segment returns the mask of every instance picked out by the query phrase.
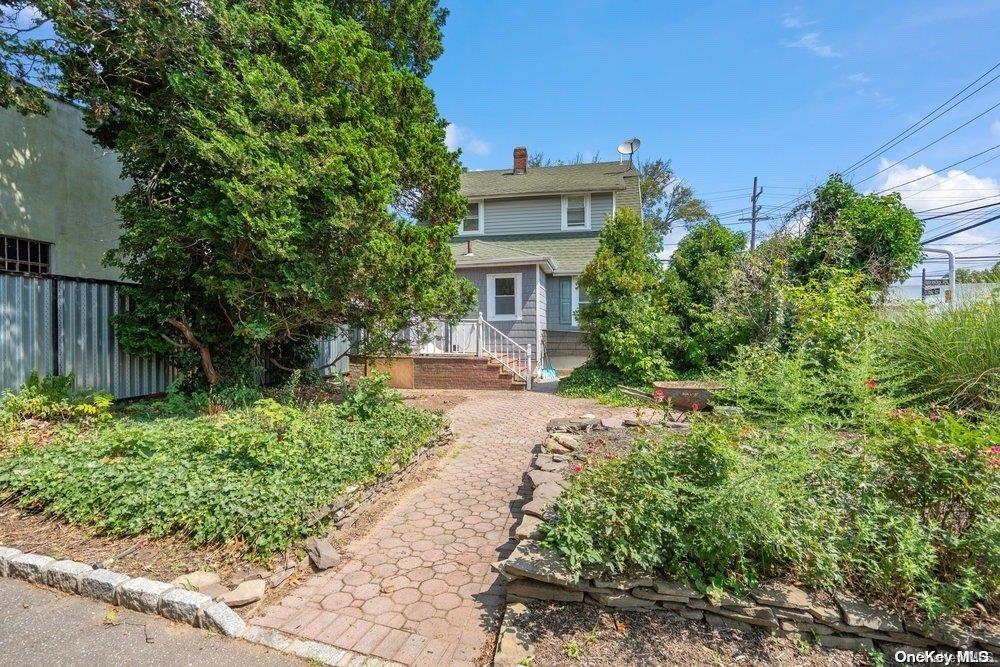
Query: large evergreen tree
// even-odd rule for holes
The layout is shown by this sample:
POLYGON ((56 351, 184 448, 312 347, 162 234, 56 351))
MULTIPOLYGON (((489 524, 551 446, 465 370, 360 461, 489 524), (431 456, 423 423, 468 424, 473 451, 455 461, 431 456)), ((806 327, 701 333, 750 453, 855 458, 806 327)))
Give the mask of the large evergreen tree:
POLYGON ((370 352, 391 352, 391 332, 435 317, 456 318, 466 312, 473 297, 471 285, 455 277, 448 242, 464 209, 457 157, 444 146, 444 124, 423 79, 441 50, 441 27, 445 14, 432 0, 379 3, 342 0, 202 0, 180 3, 145 0, 40 0, 36 6, 54 25, 58 39, 49 51, 59 66, 62 91, 85 104, 87 129, 100 145, 117 152, 132 187, 117 203, 124 229, 118 247, 107 260, 140 286, 130 291, 134 308, 116 321, 119 339, 131 352, 168 352, 199 367, 209 384, 232 380, 251 357, 272 358, 310 338, 329 334, 338 323, 365 330, 370 352))

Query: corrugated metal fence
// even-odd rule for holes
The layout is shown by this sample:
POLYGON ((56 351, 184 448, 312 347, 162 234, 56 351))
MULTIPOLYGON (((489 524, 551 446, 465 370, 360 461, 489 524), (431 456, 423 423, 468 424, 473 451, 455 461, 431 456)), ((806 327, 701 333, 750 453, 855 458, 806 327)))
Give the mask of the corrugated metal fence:
MULTIPOLYGON (((73 373, 77 388, 101 390, 120 398, 131 398, 163 392, 176 376, 176 371, 163 360, 155 357, 137 357, 125 353, 117 343, 111 321, 112 316, 128 308, 128 299, 119 294, 115 283, 50 276, 30 276, 0 273, 0 390, 19 388, 34 369, 42 375, 73 373)), ((320 341, 316 367, 325 366, 346 350, 350 343, 342 338, 320 341)), ((336 370, 347 371, 348 361, 345 356, 335 367, 323 370, 328 374, 336 370)))

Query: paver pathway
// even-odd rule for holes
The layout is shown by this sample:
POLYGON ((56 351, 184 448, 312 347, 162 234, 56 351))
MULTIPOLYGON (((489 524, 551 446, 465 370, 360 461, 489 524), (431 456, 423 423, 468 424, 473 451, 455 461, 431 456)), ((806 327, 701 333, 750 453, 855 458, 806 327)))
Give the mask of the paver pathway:
POLYGON ((586 400, 562 398, 546 392, 472 391, 469 399, 447 412, 460 449, 457 455, 444 461, 437 475, 399 503, 362 539, 348 546, 341 568, 316 574, 253 622, 259 625, 364 654, 405 664, 474 664, 495 633, 505 592, 490 564, 507 556, 512 548, 511 530, 520 518, 524 495, 520 492, 533 447, 542 440, 546 424, 552 417, 572 417, 588 412, 604 417, 631 414, 632 410, 604 408, 586 400))

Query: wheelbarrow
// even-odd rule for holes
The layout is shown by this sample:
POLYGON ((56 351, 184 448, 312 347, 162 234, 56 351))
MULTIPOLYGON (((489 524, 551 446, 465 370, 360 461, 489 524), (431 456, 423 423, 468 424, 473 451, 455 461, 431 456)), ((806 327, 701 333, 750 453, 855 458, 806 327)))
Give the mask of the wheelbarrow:
POLYGON ((703 410, 709 406, 714 396, 714 392, 724 388, 724 385, 713 382, 681 381, 672 381, 666 382, 658 381, 653 383, 653 399, 658 402, 669 402, 673 408, 688 411, 698 411, 703 410))

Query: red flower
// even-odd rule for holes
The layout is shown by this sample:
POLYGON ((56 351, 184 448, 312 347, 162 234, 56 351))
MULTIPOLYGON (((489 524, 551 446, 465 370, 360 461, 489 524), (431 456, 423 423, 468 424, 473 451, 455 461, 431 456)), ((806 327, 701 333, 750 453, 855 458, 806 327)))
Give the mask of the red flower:
POLYGON ((574 463, 571 468, 573 474, 577 474, 581 472, 582 470, 582 466, 578 463, 574 463))
POLYGON ((937 422, 940 418, 940 414, 935 410, 931 410, 928 415, 929 419, 933 422, 937 422))
POLYGON ((617 457, 614 453, 606 451, 605 453, 604 451, 604 458, 609 460, 612 459, 616 459, 617 457))
POLYGON ((873 390, 878 386, 878 382, 877 380, 873 378, 869 378, 865 383, 866 387, 871 390, 873 390))
POLYGON ((700 403, 696 402, 693 402, 691 406, 692 410, 695 411, 700 411, 701 407, 700 403))

